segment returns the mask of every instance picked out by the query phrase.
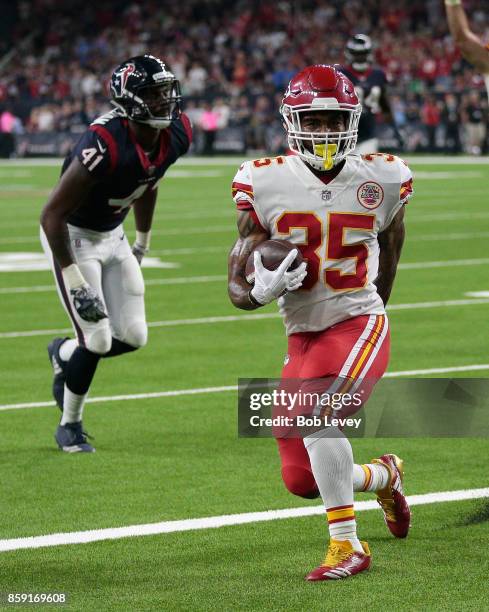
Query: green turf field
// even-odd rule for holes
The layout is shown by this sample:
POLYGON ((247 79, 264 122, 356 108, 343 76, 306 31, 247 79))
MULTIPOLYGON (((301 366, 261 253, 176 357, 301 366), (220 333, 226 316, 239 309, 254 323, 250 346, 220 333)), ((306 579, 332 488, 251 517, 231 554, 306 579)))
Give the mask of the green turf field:
MULTIPOLYGON (((145 268, 147 316, 150 326, 149 345, 140 352, 101 362, 85 411, 84 424, 95 437, 95 455, 65 455, 57 450, 53 437, 59 413, 50 402, 51 371, 45 348, 50 339, 70 326, 58 301, 50 271, 3 271, 14 263, 42 253, 38 238, 38 214, 60 170, 55 166, 0 165, 0 347, 0 438, 1 442, 0 541, 13 538, 315 505, 287 493, 282 484, 274 440, 236 438, 236 391, 237 377, 276 377, 280 372, 286 343, 279 317, 233 319, 244 314, 228 302, 226 282, 227 253, 235 238, 235 215, 229 189, 237 164, 179 164, 161 184, 150 255, 173 267, 145 268), (132 396, 176 390, 182 394, 146 398, 132 396), (105 401, 117 394, 127 399, 105 401)), ((359 535, 369 542, 374 557, 371 571, 349 581, 307 584, 302 577, 322 560, 327 539, 324 517, 313 516, 90 543, 0 552, 0 592, 68 592, 70 610, 356 610, 417 609, 430 610, 487 610, 487 551, 489 544, 489 512, 486 499, 414 506, 412 531, 407 541, 394 541, 385 528, 378 510, 358 512, 359 535)), ((440 164, 411 163, 415 176, 415 196, 408 205, 406 242, 391 303, 392 354, 389 372, 416 371, 419 376, 487 377, 489 373, 487 314, 489 306, 488 203, 489 166, 469 163, 447 164, 440 158, 440 164)), ((408 494, 489 487, 486 465, 489 443, 486 439, 353 440, 356 462, 364 462, 384 452, 398 452, 406 461, 408 494)), ((276 312, 272 305, 255 314, 276 312)), ((132 219, 125 228, 132 239, 132 219)))

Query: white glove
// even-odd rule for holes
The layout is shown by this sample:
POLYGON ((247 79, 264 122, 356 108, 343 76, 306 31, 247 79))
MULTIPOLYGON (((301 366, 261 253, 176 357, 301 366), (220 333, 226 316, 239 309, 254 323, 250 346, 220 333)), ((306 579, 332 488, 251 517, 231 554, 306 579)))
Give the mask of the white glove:
POLYGON ((132 247, 132 252, 134 256, 135 256, 140 266, 141 266, 143 258, 148 251, 148 249, 142 246, 137 242, 135 242, 132 247))
POLYGON ((76 311, 83 320, 90 322, 95 322, 108 317, 105 311, 104 305, 94 289, 90 287, 84 278, 78 266, 74 263, 62 269, 63 279, 68 286, 73 299, 73 303, 76 311))
POLYGON ((143 232, 136 229, 136 239, 132 247, 132 253, 136 258, 140 266, 141 266, 143 258, 149 250, 151 231, 143 232))
POLYGON ((295 270, 287 271, 289 267, 296 257, 298 253, 297 249, 293 249, 274 272, 264 268, 259 251, 255 250, 254 255, 254 273, 255 277, 254 286, 250 291, 250 295, 253 300, 259 304, 264 305, 269 303, 281 296, 285 291, 293 291, 299 288, 307 274, 306 267, 306 262, 301 263, 295 270))

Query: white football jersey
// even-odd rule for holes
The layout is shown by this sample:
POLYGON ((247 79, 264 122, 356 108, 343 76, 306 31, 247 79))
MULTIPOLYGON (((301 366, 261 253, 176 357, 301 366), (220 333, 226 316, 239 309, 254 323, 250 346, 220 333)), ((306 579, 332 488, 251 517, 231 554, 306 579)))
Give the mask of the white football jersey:
POLYGON ((301 289, 286 294, 277 301, 285 323, 287 334, 322 330, 348 318, 370 314, 385 314, 384 305, 373 284, 378 274, 379 258, 378 234, 388 227, 394 217, 412 193, 412 174, 406 164, 396 156, 378 153, 365 155, 350 154, 338 175, 326 185, 298 156, 284 156, 244 162, 236 174, 233 184, 233 196, 239 210, 254 211, 255 220, 275 239, 285 239, 297 245, 307 262, 308 273, 301 289))

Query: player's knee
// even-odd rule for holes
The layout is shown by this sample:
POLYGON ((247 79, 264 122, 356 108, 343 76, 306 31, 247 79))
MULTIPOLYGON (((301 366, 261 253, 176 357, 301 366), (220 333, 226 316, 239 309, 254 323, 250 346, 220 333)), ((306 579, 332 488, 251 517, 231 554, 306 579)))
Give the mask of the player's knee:
POLYGON ((143 321, 137 321, 128 327, 124 335, 124 341, 128 344, 137 349, 143 347, 147 344, 148 334, 148 329, 146 323, 143 321))
POLYGON ((283 481, 287 489, 293 494, 304 498, 313 499, 319 497, 319 492, 315 480, 311 471, 301 466, 290 465, 282 468, 282 475, 283 481))
POLYGON ((112 338, 110 330, 108 328, 104 328, 93 332, 86 338, 86 348, 90 351, 94 353, 99 355, 103 355, 110 351, 112 343, 112 338))

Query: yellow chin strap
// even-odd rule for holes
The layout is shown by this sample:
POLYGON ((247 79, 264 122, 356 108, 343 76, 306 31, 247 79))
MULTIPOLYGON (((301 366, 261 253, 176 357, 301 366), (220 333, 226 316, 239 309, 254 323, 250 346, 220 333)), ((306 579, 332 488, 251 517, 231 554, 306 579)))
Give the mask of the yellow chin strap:
POLYGON ((330 170, 333 166, 333 156, 337 151, 337 144, 332 143, 327 145, 323 144, 318 144, 314 145, 314 154, 323 157, 324 170, 330 170))

